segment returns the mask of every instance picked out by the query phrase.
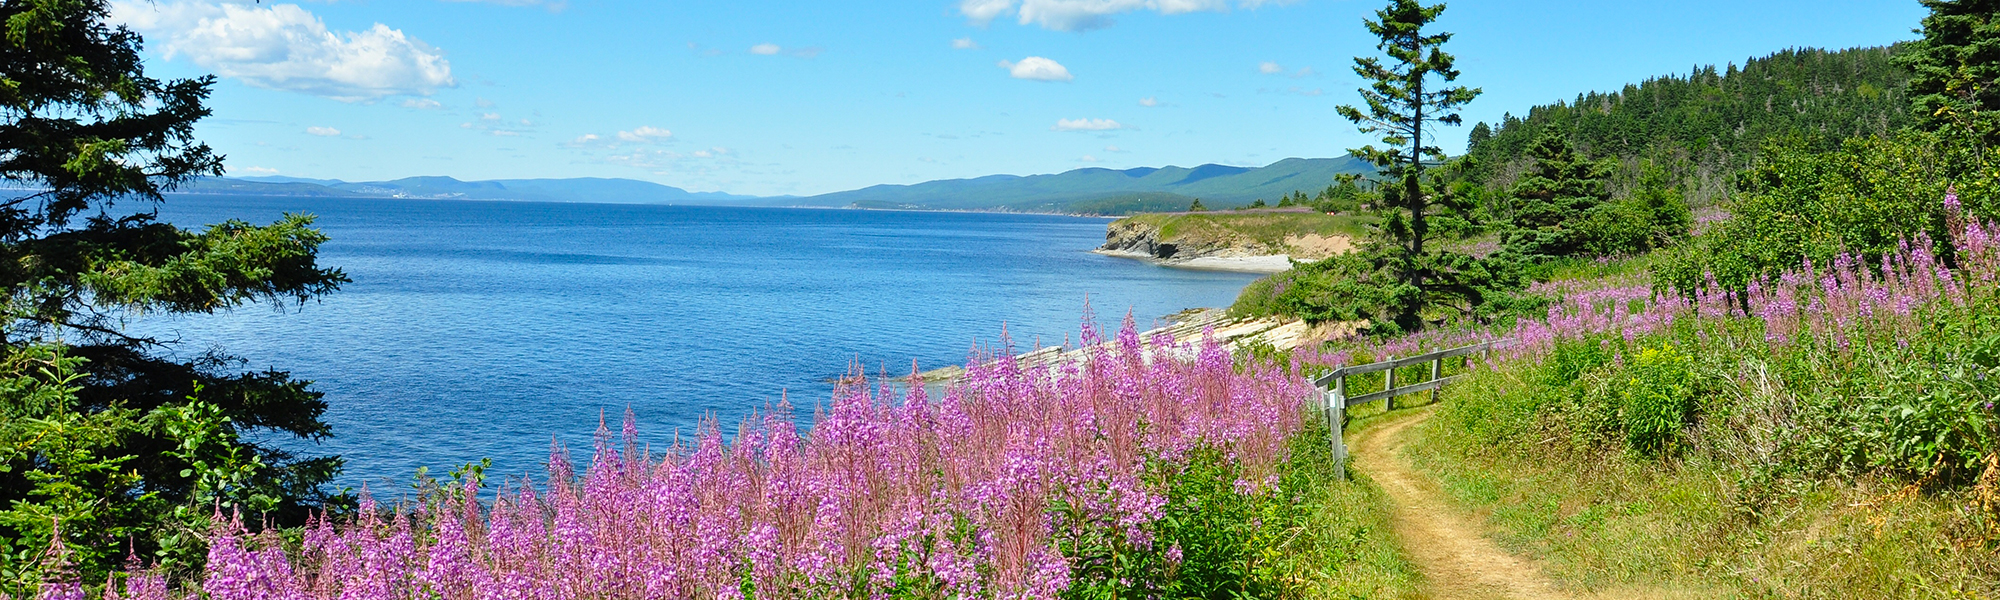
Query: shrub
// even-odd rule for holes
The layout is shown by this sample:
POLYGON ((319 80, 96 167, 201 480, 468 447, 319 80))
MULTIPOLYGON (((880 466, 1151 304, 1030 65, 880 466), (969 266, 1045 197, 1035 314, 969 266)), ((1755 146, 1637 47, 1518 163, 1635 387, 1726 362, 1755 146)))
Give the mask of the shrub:
POLYGON ((1688 358, 1671 344, 1644 350, 1635 355, 1626 371, 1626 384, 1621 392, 1625 436, 1630 449, 1644 456, 1658 456, 1670 453, 1677 443, 1682 429, 1692 418, 1694 389, 1688 358))

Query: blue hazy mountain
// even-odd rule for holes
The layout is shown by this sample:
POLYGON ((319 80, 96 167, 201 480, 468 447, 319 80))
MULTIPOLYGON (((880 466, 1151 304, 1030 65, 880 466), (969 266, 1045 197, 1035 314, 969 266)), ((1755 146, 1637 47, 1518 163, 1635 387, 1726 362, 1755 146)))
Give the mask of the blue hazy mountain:
POLYGON ((628 179, 590 178, 465 181, 443 176, 413 177, 387 181, 361 182, 274 176, 204 178, 175 190, 182 193, 326 197, 333 196, 426 199, 448 199, 645 204, 735 204, 764 198, 715 192, 690 192, 676 187, 628 179))
POLYGON ((758 197, 715 192, 690 192, 680 188, 636 180, 605 178, 533 179, 466 181, 440 175, 367 182, 276 176, 203 178, 175 190, 184 193, 274 196, 492 200, 650 204, 842 207, 936 210, 988 210, 1106 214, 1179 210, 1198 198, 1211 207, 1231 207, 1262 199, 1271 202, 1294 192, 1312 194, 1332 184, 1337 174, 1373 172, 1365 161, 1350 156, 1321 159, 1288 158, 1260 168, 1209 164, 1194 167, 1086 168, 1054 174, 1022 176, 1002 175, 935 181, 906 185, 881 185, 808 197, 758 197))
POLYGON ((1184 208, 1196 197, 1211 207, 1241 205, 1260 199, 1270 202, 1297 191, 1311 195, 1334 183, 1335 176, 1347 173, 1373 173, 1373 167, 1356 157, 1321 159, 1288 158, 1263 167, 1246 167, 1206 164, 1194 167, 1133 168, 1127 169, 1083 168, 1056 174, 1023 176, 995 175, 968 179, 941 180, 907 185, 883 185, 789 200, 792 205, 961 210, 993 209, 1107 214, 1184 208))

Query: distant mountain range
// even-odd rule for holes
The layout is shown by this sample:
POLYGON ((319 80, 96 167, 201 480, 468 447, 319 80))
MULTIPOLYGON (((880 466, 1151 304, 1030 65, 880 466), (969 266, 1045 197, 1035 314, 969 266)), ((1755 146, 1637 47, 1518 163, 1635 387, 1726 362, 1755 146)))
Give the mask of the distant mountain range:
POLYGON ((968 179, 940 180, 908 185, 886 185, 787 200, 791 205, 954 210, 983 209, 1104 214, 1185 209, 1196 197, 1216 208, 1246 204, 1260 198, 1273 203, 1296 190, 1311 194, 1333 184, 1335 176, 1347 173, 1373 173, 1373 166, 1353 156, 1327 159, 1290 158, 1259 168, 1206 164, 1190 168, 1177 167, 1124 169, 1084 168, 1057 174, 1024 176, 997 175, 968 179))
POLYGON ((908 185, 884 185, 807 197, 757 197, 714 192, 691 192, 675 187, 628 179, 588 178, 463 181, 449 177, 415 177, 386 181, 358 182, 278 176, 204 178, 178 188, 178 193, 319 197, 367 197, 605 203, 886 208, 928 210, 990 210, 1118 215, 1139 212, 1181 210, 1198 198, 1215 209, 1246 204, 1260 198, 1273 203, 1296 190, 1311 194, 1333 183, 1336 174, 1373 172, 1368 164, 1352 156, 1332 159, 1287 159, 1259 168, 1206 164, 1190 168, 1176 167, 1123 169, 1085 168, 1052 175, 997 175, 968 179, 940 180, 908 185))
POLYGON ((675 204, 739 203, 772 199, 715 192, 690 192, 676 187, 628 179, 591 178, 464 181, 449 177, 413 177, 388 181, 359 182, 274 176, 232 178, 204 178, 175 190, 182 193, 333 197, 384 197, 422 199, 510 200, 516 201, 675 204))

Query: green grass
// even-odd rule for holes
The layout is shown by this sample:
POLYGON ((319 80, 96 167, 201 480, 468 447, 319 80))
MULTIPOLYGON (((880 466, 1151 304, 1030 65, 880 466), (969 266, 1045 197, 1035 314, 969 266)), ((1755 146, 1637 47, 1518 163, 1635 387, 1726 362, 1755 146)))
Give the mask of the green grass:
POLYGON ((1900 493, 1898 484, 1867 476, 1761 477, 1754 461, 1695 452, 1663 462, 1580 442, 1550 421, 1561 417, 1535 409, 1537 365, 1516 364, 1481 372, 1447 392, 1438 416, 1420 428, 1409 452, 1418 467, 1436 479, 1454 502, 1486 517, 1509 549, 1542 560, 1550 575, 1569 585, 1595 591, 1628 589, 1677 590, 1692 598, 1990 598, 2000 587, 2000 564, 1992 548, 1970 539, 1979 519, 1969 511, 1969 490, 1900 493))
POLYGON ((1373 217, 1345 214, 1329 215, 1311 211, 1246 210, 1242 211, 1213 211, 1193 213, 1149 213, 1127 217, 1127 221, 1151 226, 1159 230, 1161 240, 1206 246, 1254 243, 1269 248, 1284 248, 1286 238, 1305 235, 1342 236, 1357 239, 1365 233, 1367 224, 1373 222, 1373 217))
POLYGON ((1388 600, 1420 598, 1421 576, 1400 551, 1388 517, 1392 512, 1380 487, 1357 472, 1350 481, 1337 481, 1326 436, 1327 430, 1322 426, 1300 437, 1307 443, 1298 445, 1297 464, 1318 465, 1313 489, 1301 490, 1300 503, 1309 509, 1309 515, 1290 543, 1274 550, 1292 561, 1291 577, 1298 579, 1300 597, 1315 600, 1347 600, 1361 598, 1388 600))

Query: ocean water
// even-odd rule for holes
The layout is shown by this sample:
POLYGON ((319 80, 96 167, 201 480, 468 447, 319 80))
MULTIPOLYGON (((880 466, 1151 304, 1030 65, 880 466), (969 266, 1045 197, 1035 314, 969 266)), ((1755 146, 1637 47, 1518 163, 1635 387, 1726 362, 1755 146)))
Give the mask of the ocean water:
POLYGON ((728 426, 784 396, 805 416, 832 396, 831 380, 856 367, 896 375, 963 362, 976 346, 993 347, 1005 330, 1019 349, 1074 340, 1088 300, 1100 327, 1114 328, 1128 311, 1143 329, 1184 308, 1226 306, 1255 275, 1170 269, 1087 252, 1102 242, 1106 220, 1060 216, 796 209, 203 196, 172 196, 158 209, 162 219, 189 228, 233 218, 268 223, 286 212, 312 213, 331 240, 322 247, 321 263, 343 269, 354 282, 317 302, 281 310, 260 304, 213 316, 155 317, 132 322, 130 330, 178 339, 182 355, 216 348, 249 359, 244 368, 288 370, 325 391, 334 438, 303 451, 344 455, 348 465, 339 485, 397 488, 422 465, 437 471, 490 457, 499 476, 539 475, 555 440, 584 461, 601 414, 615 427, 625 410, 636 415, 642 438, 661 445, 710 417, 728 426))

